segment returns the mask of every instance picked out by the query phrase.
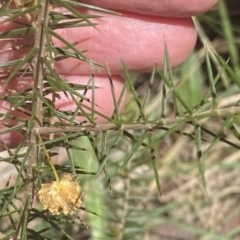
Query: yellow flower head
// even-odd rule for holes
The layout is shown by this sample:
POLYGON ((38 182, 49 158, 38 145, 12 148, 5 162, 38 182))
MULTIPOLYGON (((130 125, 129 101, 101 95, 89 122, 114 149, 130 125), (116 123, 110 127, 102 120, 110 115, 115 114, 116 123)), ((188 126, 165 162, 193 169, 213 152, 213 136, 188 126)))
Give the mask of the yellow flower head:
POLYGON ((65 174, 61 180, 60 182, 54 181, 50 183, 42 184, 38 194, 40 202, 44 205, 44 209, 48 209, 53 215, 59 215, 60 213, 64 213, 65 215, 69 214, 73 214, 80 206, 82 202, 81 201, 81 188, 78 184, 74 179, 74 177, 70 174, 65 174))

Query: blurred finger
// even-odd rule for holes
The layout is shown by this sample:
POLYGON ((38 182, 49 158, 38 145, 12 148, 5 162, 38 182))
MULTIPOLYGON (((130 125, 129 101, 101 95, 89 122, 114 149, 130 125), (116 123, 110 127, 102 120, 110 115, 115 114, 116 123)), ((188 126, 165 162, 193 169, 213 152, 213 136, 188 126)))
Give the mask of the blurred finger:
POLYGON ((175 17, 188 17, 198 15, 208 10, 218 1, 216 0, 159 0, 150 1, 142 0, 123 0, 119 1, 107 0, 84 0, 80 2, 83 2, 109 9, 141 13, 145 14, 162 16, 175 17))

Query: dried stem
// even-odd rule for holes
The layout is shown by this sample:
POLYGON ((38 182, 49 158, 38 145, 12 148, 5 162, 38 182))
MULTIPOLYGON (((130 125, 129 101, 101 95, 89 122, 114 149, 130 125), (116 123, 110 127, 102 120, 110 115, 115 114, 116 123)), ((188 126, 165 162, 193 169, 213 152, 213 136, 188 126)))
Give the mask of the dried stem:
MULTIPOLYGON (((43 111, 42 102, 38 95, 42 95, 43 91, 44 71, 44 65, 42 60, 46 55, 46 51, 45 47, 46 43, 46 37, 44 31, 45 27, 48 25, 49 5, 48 0, 39 0, 39 9, 37 14, 38 18, 36 22, 35 35, 35 43, 34 47, 39 50, 32 62, 34 74, 34 84, 33 88, 34 96, 32 100, 33 104, 32 109, 32 113, 31 118, 29 122, 34 124, 30 128, 30 145, 31 149, 30 149, 28 161, 29 161, 27 173, 29 179, 33 179, 34 174, 33 173, 33 168, 36 164, 38 157, 38 148, 37 146, 38 142, 38 138, 34 131, 32 131, 34 127, 38 127, 42 125, 42 115, 43 111)), ((33 186, 28 186, 28 194, 32 193, 33 186)), ((31 182, 34 184, 34 181, 31 182)))

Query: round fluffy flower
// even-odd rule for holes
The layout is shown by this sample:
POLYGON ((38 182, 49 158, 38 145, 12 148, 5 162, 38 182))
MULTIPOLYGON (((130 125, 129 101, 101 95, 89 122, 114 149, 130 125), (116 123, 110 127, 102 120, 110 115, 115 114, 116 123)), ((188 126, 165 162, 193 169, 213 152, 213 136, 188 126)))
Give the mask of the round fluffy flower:
POLYGON ((72 214, 80 207, 81 203, 81 188, 78 184, 74 179, 74 177, 70 174, 65 174, 61 180, 60 182, 54 181, 50 183, 42 184, 38 194, 40 202, 44 205, 44 209, 48 209, 53 215, 58 215, 62 213, 66 215, 68 214, 72 214))

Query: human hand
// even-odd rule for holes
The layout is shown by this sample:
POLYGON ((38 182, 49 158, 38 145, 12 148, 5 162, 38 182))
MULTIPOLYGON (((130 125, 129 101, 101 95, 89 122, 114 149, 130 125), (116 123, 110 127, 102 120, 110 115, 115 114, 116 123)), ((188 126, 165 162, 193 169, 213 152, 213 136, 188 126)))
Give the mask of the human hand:
MULTIPOLYGON (((155 64, 161 68, 163 65, 165 47, 167 47, 170 62, 173 68, 185 61, 194 48, 196 40, 196 32, 190 17, 201 13, 212 7, 216 2, 216 0, 195 0, 190 3, 186 0, 155 0, 149 5, 149 1, 139 0, 123 0, 119 1, 101 0, 84 0, 88 4, 92 4, 119 11, 123 15, 116 15, 102 14, 103 18, 93 19, 98 24, 96 28, 90 27, 55 30, 67 40, 71 42, 79 42, 75 47, 81 50, 89 50, 84 54, 89 58, 104 65, 107 63, 113 77, 114 87, 117 98, 123 87, 121 59, 123 59, 130 72, 149 72, 155 64)), ((55 68, 60 75, 66 78, 70 82, 82 84, 86 84, 92 69, 88 64, 72 59, 66 59, 55 64, 55 68)), ((108 116, 112 114, 114 107, 109 81, 103 68, 100 72, 95 72, 95 84, 98 88, 95 91, 95 102, 97 110, 108 116)), ((4 79, 0 79, 0 95, 7 95, 9 89, 18 91, 29 87, 32 83, 31 79, 20 78, 10 82, 6 89, 3 87, 4 79)), ((4 51, 0 51, 0 62, 4 62, 11 61, 20 57, 24 56, 29 49, 25 48, 20 50, 4 51)), ((2 142, 12 148, 18 142, 21 136, 17 132, 0 135, 0 150, 2 142)), ((55 104, 57 109, 74 111, 76 107, 73 101, 69 100, 63 93, 60 100, 57 100, 55 104)), ((0 49, 4 50, 20 44, 15 41, 0 41, 0 49)), ((4 24, 0 24, 0 32, 19 27, 16 23, 8 23, 4 24)), ((0 114, 9 110, 11 106, 5 101, 0 101, 0 114)), ((54 42, 55 46, 60 46, 64 45, 55 39, 54 42)), ((99 123, 104 122, 103 118, 100 117, 95 121, 99 123)), ((84 10, 85 13, 93 14, 96 12, 84 10)), ((89 90, 87 95, 91 100, 91 93, 89 90)), ((5 128, 0 124, 0 131, 5 128)), ((3 124, 4 120, 0 120, 3 124)))

